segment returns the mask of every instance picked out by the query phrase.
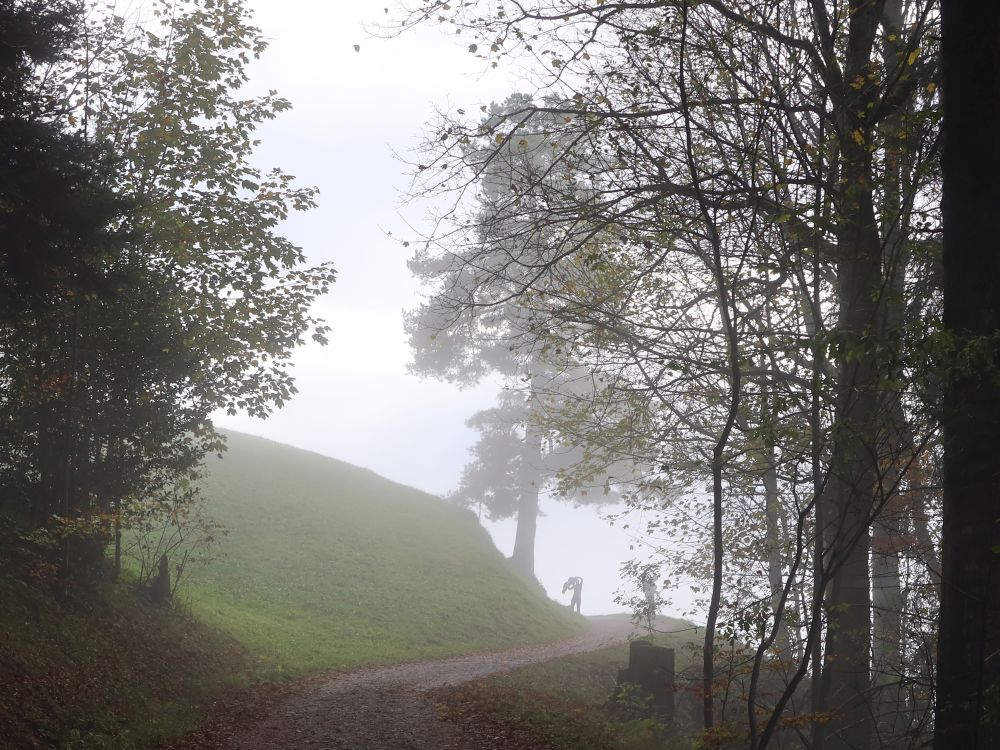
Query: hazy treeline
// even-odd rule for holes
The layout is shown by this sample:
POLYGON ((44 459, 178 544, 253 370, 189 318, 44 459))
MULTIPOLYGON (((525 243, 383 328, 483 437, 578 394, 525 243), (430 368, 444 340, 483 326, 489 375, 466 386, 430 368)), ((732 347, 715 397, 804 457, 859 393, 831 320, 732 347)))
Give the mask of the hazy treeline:
POLYGON ((211 533, 210 525, 197 518, 192 485, 205 451, 222 449, 208 417, 218 408, 264 415, 295 392, 286 368, 290 351, 308 335, 322 339, 326 327, 309 315, 310 302, 334 280, 331 267, 305 268, 301 251, 274 231, 288 212, 313 206, 314 190, 296 187, 281 170, 263 172, 250 164, 257 126, 290 105, 274 93, 252 98, 240 92, 247 66, 266 46, 241 0, 155 0, 122 17, 103 6, 72 0, 13 0, 0 6, 0 152, 3 161, 0 230, 0 509, 5 540, 24 555, 31 573, 41 576, 82 577, 99 571, 107 544, 125 529, 160 530, 146 548, 143 575, 169 546, 211 533))
MULTIPOLYGON (((750 746, 915 747, 928 743, 934 728, 935 669, 942 576, 942 423, 956 422, 946 403, 960 371, 979 384, 997 373, 995 328, 945 325, 941 209, 941 9, 935 0, 582 2, 414 2, 397 20, 400 29, 427 22, 452 28, 485 65, 518 64, 537 89, 475 112, 443 116, 415 167, 415 195, 432 198, 441 210, 433 235, 420 239, 414 265, 432 292, 418 316, 417 362, 449 376, 506 355, 504 370, 530 407, 518 416, 521 440, 573 447, 579 460, 551 475, 564 493, 610 484, 647 517, 662 576, 701 585, 707 614, 702 685, 706 741, 746 740, 750 746)), ((950 700, 978 702, 961 720, 995 734, 998 695, 986 649, 964 674, 968 692, 954 691, 950 700)), ((1000 623, 970 617, 982 648, 1000 623)), ((980 523, 996 523, 996 500, 980 505, 980 523)), ((991 554, 988 540, 977 545, 978 565, 991 554)))

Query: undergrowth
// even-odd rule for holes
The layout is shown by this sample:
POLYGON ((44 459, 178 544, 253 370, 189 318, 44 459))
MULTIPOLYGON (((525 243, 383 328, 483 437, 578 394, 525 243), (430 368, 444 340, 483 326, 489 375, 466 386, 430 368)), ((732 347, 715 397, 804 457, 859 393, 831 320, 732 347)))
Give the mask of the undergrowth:
POLYGON ((677 708, 674 720, 667 720, 637 709, 634 699, 626 706, 621 693, 615 698, 618 670, 628 665, 628 645, 619 644, 596 651, 569 655, 456 687, 439 690, 433 696, 440 714, 458 723, 487 724, 504 737, 504 746, 513 750, 657 750, 689 748, 687 736, 698 700, 689 687, 686 670, 697 666, 699 656, 691 623, 660 618, 660 629, 674 632, 657 636, 656 643, 675 649, 677 674, 677 708))
POLYGON ((79 591, 56 600, 50 592, 5 574, 0 583, 0 748, 102 748, 120 750, 151 745, 170 739, 193 727, 200 718, 202 703, 224 691, 244 687, 251 680, 252 662, 248 651, 231 638, 176 611, 152 604, 124 587, 101 586, 98 590, 79 591))

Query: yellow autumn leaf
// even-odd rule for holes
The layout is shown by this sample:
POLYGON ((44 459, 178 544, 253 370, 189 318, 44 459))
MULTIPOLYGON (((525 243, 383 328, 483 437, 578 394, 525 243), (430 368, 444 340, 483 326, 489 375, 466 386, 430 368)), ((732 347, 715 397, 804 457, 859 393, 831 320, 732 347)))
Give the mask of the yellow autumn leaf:
POLYGON ((859 145, 864 145, 864 135, 860 129, 855 129, 851 135, 853 140, 859 145))
POLYGON ((908 57, 908 65, 913 65, 919 57, 919 47, 910 53, 908 57))

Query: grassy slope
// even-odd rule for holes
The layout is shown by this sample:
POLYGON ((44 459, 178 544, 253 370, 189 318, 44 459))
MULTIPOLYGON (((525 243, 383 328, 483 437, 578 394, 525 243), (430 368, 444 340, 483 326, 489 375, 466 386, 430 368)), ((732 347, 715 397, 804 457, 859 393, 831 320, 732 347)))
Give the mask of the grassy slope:
POLYGON ((203 704, 226 690, 262 678, 286 677, 350 665, 415 659, 562 636, 582 628, 582 621, 515 576, 472 515, 446 505, 438 499, 338 461, 257 438, 232 433, 229 452, 223 462, 213 462, 205 486, 209 511, 230 529, 210 565, 192 571, 186 589, 193 617, 150 605, 125 590, 105 586, 98 592, 79 591, 65 602, 4 572, 0 561, 0 748, 60 747, 85 748, 141 748, 192 728, 203 704))
POLYGON ((106 588, 97 595, 83 591, 59 602, 49 593, 8 575, 0 575, 0 744, 0 748, 129 748, 156 743, 193 727, 200 703, 228 688, 244 686, 253 661, 237 642, 178 613, 148 604, 130 594, 106 588))
POLYGON ((541 596, 541 591, 516 577, 471 513, 448 506, 436 497, 389 481, 371 472, 327 457, 238 433, 229 433, 229 451, 222 461, 211 460, 204 486, 210 511, 229 531, 214 562, 194 573, 186 591, 196 616, 233 635, 258 655, 262 668, 285 675, 360 664, 425 658, 564 636, 581 628, 580 620, 541 596))

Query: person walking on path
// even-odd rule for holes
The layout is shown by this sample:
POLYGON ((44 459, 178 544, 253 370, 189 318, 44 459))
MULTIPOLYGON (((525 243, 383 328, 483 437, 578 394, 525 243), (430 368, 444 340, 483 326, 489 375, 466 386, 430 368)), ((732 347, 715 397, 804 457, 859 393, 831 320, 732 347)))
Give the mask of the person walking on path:
POLYGON ((579 615, 581 606, 583 581, 582 577, 571 577, 563 584, 562 593, 565 593, 572 588, 572 598, 569 607, 579 615))

